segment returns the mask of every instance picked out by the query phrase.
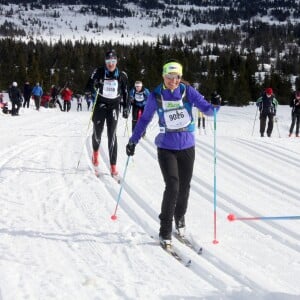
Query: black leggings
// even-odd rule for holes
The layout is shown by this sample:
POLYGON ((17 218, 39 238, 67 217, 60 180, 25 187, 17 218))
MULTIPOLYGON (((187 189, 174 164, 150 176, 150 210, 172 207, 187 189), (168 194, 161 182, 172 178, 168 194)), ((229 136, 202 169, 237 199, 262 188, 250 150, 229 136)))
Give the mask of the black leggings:
POLYGON ((71 107, 71 102, 66 100, 64 100, 64 106, 63 111, 68 112, 70 111, 71 107))
POLYGON ((93 120, 94 126, 92 138, 93 151, 98 151, 101 142, 101 138, 104 126, 105 120, 106 120, 107 127, 108 145, 110 165, 115 165, 117 161, 117 138, 116 131, 118 122, 119 110, 116 108, 111 109, 105 107, 98 108, 93 115, 93 120))
POLYGON ((165 184, 165 188, 161 208, 161 212, 159 216, 160 220, 160 235, 165 239, 171 239, 173 215, 177 221, 185 215, 187 208, 190 188, 190 184, 192 176, 195 157, 195 147, 182 150, 170 150, 158 148, 158 159, 165 184))
POLYGON ((261 114, 260 117, 260 132, 262 135, 264 134, 267 121, 267 117, 268 118, 267 133, 268 137, 269 136, 272 134, 273 128, 273 121, 274 115, 272 114, 261 114))
POLYGON ((29 108, 30 100, 30 95, 29 97, 27 96, 25 97, 24 98, 23 107, 24 109, 26 105, 28 109, 29 108))
POLYGON ((290 134, 292 134, 294 129, 295 123, 296 125, 296 135, 299 135, 299 131, 300 119, 300 114, 292 113, 292 122, 290 128, 290 134))

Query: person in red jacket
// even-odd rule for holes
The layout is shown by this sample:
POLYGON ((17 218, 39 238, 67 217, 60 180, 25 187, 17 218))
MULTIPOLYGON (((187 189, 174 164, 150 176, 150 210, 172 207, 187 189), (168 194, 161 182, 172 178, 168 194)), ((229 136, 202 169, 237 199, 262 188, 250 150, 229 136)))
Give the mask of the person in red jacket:
POLYGON ((71 102, 73 93, 72 90, 67 87, 66 88, 62 90, 61 95, 64 102, 64 107, 63 111, 69 112, 69 111, 71 108, 71 102))
POLYGON ((41 98, 41 102, 40 105, 46 108, 50 107, 49 106, 49 102, 51 98, 52 97, 48 94, 50 93, 44 93, 41 98))

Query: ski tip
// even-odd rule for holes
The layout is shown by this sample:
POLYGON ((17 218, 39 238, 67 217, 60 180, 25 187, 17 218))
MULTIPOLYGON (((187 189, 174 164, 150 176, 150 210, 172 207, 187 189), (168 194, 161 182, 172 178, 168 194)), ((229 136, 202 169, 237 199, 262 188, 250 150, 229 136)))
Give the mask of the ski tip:
POLYGON ((186 267, 190 267, 192 263, 191 259, 189 259, 186 263, 185 267, 186 265, 186 267))

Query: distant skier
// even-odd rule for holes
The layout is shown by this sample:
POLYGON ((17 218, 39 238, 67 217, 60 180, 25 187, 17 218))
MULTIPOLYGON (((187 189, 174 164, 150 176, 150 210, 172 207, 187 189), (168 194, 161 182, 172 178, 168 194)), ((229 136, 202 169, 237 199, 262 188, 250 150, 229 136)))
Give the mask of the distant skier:
POLYGON ((142 81, 136 81, 135 84, 134 88, 131 89, 129 95, 132 112, 132 131, 133 131, 138 120, 141 116, 144 110, 144 108, 146 104, 147 98, 150 93, 148 89, 144 87, 142 81))
POLYGON ((84 98, 85 96, 85 100, 87 105, 87 109, 89 112, 90 107, 93 102, 93 100, 91 94, 88 92, 86 92, 84 98))
POLYGON ((260 112, 260 131, 261 137, 264 137, 265 128, 266 126, 266 121, 268 117, 267 136, 270 138, 273 130, 274 117, 276 113, 278 102, 273 93, 273 92, 272 88, 268 87, 270 88, 266 88, 263 94, 260 98, 257 99, 256 104, 260 112))
POLYGON ((75 97, 77 101, 77 111, 82 111, 82 96, 80 94, 76 94, 75 97))
POLYGON ((289 136, 290 137, 291 137, 294 129, 295 123, 296 125, 296 137, 299 137, 300 116, 300 90, 299 90, 295 92, 290 102, 290 107, 292 107, 292 122, 290 127, 289 136))

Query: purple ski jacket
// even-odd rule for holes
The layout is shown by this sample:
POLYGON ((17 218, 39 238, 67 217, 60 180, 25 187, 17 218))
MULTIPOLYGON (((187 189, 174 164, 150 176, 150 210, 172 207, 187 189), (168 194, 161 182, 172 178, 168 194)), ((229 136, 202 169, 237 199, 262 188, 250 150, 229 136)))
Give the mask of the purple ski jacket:
MULTIPOLYGON (((155 113, 159 108, 157 103, 155 91, 160 90, 164 101, 176 100, 180 101, 182 97, 180 86, 173 91, 166 88, 162 85, 160 85, 148 96, 146 105, 143 113, 141 117, 136 125, 133 133, 130 139, 130 142, 137 144, 147 127, 147 126, 151 121, 155 113)), ((172 150, 181 150, 189 148, 195 146, 195 136, 194 132, 188 131, 183 131, 179 132, 170 132, 160 133, 156 136, 155 141, 156 146, 160 148, 172 150)), ((204 96, 202 95, 190 85, 185 85, 186 91, 186 97, 188 102, 195 106, 206 115, 210 116, 214 114, 214 106, 205 100, 204 96)), ((216 107, 217 111, 219 110, 219 107, 216 107)))

